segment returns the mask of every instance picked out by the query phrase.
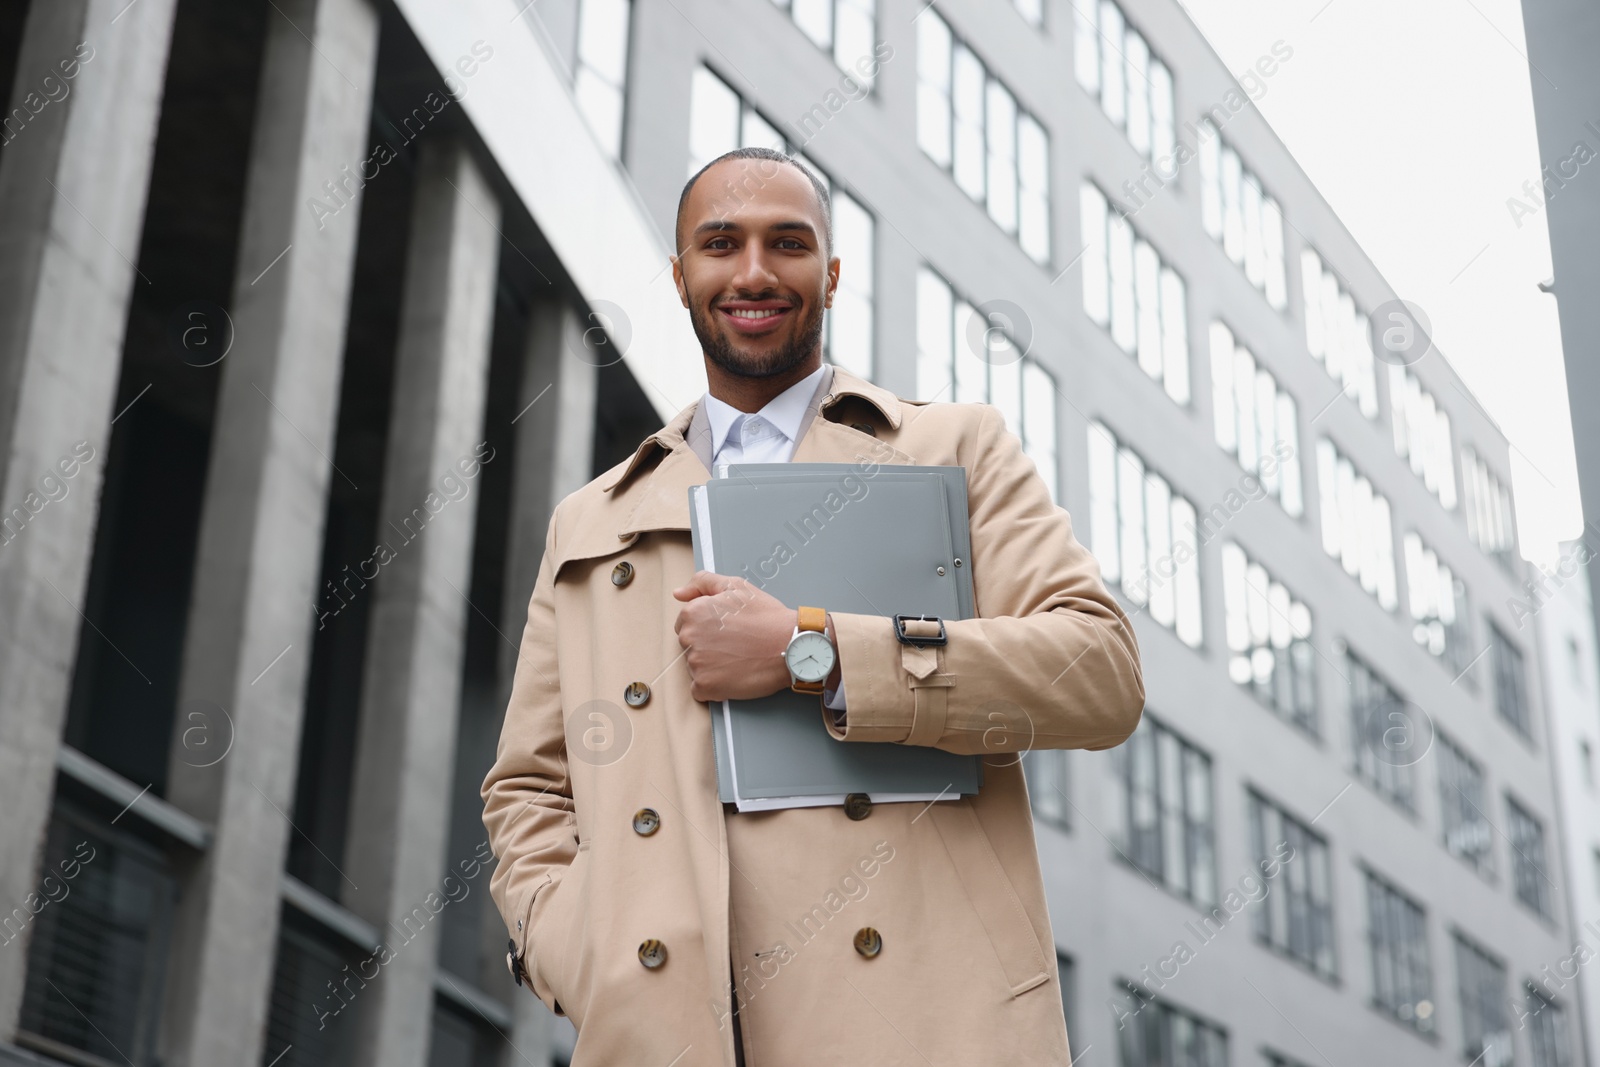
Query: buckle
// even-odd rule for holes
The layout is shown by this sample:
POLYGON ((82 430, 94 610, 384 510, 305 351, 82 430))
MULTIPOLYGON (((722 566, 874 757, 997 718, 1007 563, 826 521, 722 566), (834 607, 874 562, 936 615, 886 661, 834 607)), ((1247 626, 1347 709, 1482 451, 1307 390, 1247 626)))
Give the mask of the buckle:
POLYGON ((892 616, 895 636, 901 643, 920 647, 933 646, 943 646, 947 644, 947 635, 943 621, 939 616, 925 615, 896 614, 892 616), (908 634, 904 625, 907 620, 916 621, 931 621, 939 624, 938 636, 919 636, 908 634))

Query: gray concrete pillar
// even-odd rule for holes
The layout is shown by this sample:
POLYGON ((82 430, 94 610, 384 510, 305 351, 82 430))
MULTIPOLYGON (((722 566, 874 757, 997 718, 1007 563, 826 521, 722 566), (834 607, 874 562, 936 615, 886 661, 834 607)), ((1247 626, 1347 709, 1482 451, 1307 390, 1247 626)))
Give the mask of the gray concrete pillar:
POLYGON ((496 461, 482 434, 499 249, 499 203, 465 147, 457 142, 422 142, 418 167, 378 534, 393 553, 377 575, 367 641, 346 859, 345 905, 376 927, 394 957, 364 991, 356 1062, 364 1067, 423 1067, 428 1051, 440 927, 437 917, 450 899, 444 880, 453 771, 476 513, 482 463, 496 461))
MULTIPOLYGON (((521 390, 515 426, 515 474, 506 567, 507 580, 501 629, 515 641, 525 624, 550 516, 562 498, 591 481, 599 364, 609 359, 604 343, 592 343, 597 322, 563 301, 548 299, 533 302, 528 325, 521 390)), ((501 707, 509 698, 518 650, 506 645, 501 650, 501 707)))
MULTIPOLYGON (((521 392, 517 407, 513 488, 501 630, 514 642, 521 638, 537 574, 550 515, 561 499, 591 479, 599 364, 605 360, 606 347, 588 343, 594 322, 563 301, 543 300, 534 302, 527 331, 521 392)), ((501 988, 510 1000, 515 1021, 511 1042, 522 1053, 507 1052, 504 1067, 523 1064, 528 1057, 538 1067, 549 1067, 556 1019, 527 988, 514 986, 507 975, 501 988)), ((518 649, 502 642, 498 706, 504 710, 510 696, 518 649)), ((494 925, 495 958, 503 958, 506 935, 503 920, 494 925)))
POLYGON ((370 0, 275 0, 268 22, 232 303, 236 342, 223 367, 204 503, 181 679, 179 709, 220 706, 233 733, 226 757, 200 768, 182 746, 184 731, 175 729, 168 800, 215 827, 214 847, 185 876, 172 946, 161 1046, 172 1067, 259 1067, 277 942, 281 880, 288 838, 329 478, 346 324, 358 226, 360 189, 340 172, 365 158, 380 19, 370 0))
MULTIPOLYGON (((37 870, 50 808, 56 760, 82 619, 79 612, 88 569, 127 316, 146 200, 176 0, 149 0, 125 11, 125 0, 52 0, 31 4, 19 52, 16 81, 0 123, 0 404, 0 813, 0 898, 9 910, 38 891, 37 870)), ((0 1042, 11 1039, 21 1007, 27 928, 0 951, 0 1042)))

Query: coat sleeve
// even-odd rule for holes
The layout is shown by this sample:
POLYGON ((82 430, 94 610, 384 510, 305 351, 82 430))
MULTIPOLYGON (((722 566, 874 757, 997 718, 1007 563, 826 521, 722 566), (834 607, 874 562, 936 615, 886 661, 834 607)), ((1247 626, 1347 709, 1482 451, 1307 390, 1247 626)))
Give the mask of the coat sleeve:
POLYGON ((518 961, 535 994, 554 1011, 555 998, 526 956, 538 913, 555 890, 577 851, 576 820, 568 770, 556 651, 553 588, 555 564, 555 520, 552 516, 519 650, 511 694, 494 763, 482 785, 483 819, 497 863, 490 880, 490 891, 516 947, 518 961))
POLYGON ((890 620, 874 615, 833 613, 841 667, 841 687, 849 691, 849 704, 843 725, 823 716, 830 733, 841 741, 886 741, 927 745, 963 755, 1054 748, 1106 749, 1121 743, 1137 728, 1145 701, 1138 645, 1129 618, 1102 582, 1098 562, 1074 536, 1070 515, 1052 502, 1046 485, 995 407, 984 404, 970 452, 960 457, 968 472, 976 617, 946 622, 947 645, 914 649, 897 641, 890 620))

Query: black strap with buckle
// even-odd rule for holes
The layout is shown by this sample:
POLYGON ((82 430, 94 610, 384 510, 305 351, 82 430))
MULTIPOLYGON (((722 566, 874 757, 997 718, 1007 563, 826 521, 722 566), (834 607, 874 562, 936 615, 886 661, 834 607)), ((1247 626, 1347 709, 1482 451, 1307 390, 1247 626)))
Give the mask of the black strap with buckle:
POLYGON ((929 615, 896 614, 892 616, 896 638, 903 644, 921 647, 934 646, 943 646, 947 644, 947 635, 942 617, 929 615), (909 634, 905 628, 906 621, 925 621, 938 623, 939 629, 937 636, 920 636, 909 634))

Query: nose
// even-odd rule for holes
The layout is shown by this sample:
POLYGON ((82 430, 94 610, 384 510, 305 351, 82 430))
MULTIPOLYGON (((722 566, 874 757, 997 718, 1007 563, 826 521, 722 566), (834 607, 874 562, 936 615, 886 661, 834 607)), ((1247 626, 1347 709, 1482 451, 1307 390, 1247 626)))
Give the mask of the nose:
POLYGON ((739 253, 735 273, 731 280, 732 287, 739 291, 757 294, 775 288, 778 280, 768 261, 769 251, 761 241, 748 241, 739 253))

